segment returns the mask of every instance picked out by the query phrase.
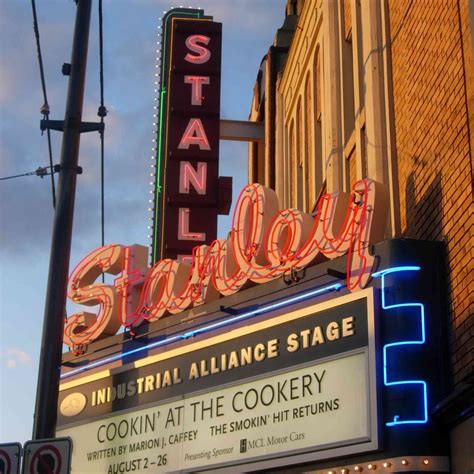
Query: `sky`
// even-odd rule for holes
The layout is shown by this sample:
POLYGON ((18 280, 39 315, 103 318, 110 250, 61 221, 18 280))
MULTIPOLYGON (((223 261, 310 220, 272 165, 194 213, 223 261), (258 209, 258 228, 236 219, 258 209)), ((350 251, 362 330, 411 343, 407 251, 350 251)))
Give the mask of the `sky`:
MULTIPOLYGON (((104 50, 105 104, 108 110, 105 133, 105 242, 149 245, 148 215, 153 128, 154 86, 159 17, 169 8, 182 5, 160 0, 104 0, 104 50)), ((27 176, 0 182, 0 442, 27 441, 31 436, 53 217, 50 177, 27 176)), ((30 3, 16 0, 0 0, 0 177, 22 174, 48 165, 47 142, 39 127, 41 107, 43 103, 30 3)), ((285 0, 199 0, 197 6, 223 24, 221 118, 247 120, 258 67, 284 18, 285 0)), ((51 120, 64 119, 67 78, 60 73, 62 64, 70 61, 75 9, 74 0, 41 0, 36 2, 51 120)), ((100 143, 98 133, 82 134, 79 161, 84 171, 78 178, 70 268, 89 252, 101 245, 100 212, 100 143)), ((98 121, 97 110, 100 103, 97 0, 93 0, 83 121, 98 121)), ((220 142, 220 175, 234 177, 234 199, 247 180, 247 144, 235 142, 220 142)), ((52 132, 53 163, 59 163, 62 133, 52 132)), ((230 218, 219 218, 219 236, 225 236, 230 224, 230 218)))

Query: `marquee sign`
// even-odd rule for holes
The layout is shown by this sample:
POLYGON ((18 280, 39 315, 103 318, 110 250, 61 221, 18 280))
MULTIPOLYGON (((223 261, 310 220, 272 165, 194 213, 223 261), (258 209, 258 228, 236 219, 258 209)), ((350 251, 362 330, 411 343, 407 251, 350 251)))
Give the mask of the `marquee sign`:
POLYGON ((321 303, 309 302, 300 308, 253 324, 153 355, 112 371, 111 375, 98 374, 64 384, 61 389, 58 418, 59 434, 71 436, 75 445, 73 468, 78 472, 116 472, 120 470, 146 472, 185 472, 227 466, 240 470, 245 463, 273 462, 280 466, 300 460, 319 459, 377 449, 378 442, 373 289, 369 289, 321 303))
POLYGON ((231 231, 227 239, 217 239, 212 244, 194 247, 192 264, 168 259, 160 260, 151 268, 146 267, 146 248, 139 246, 126 247, 118 244, 108 245, 93 251, 80 262, 71 274, 68 295, 73 302, 89 306, 100 305, 98 314, 79 312, 69 317, 65 325, 64 343, 73 348, 116 333, 121 326, 136 327, 145 321, 153 322, 168 314, 177 314, 192 305, 197 306, 224 296, 228 296, 253 283, 265 283, 324 259, 332 259, 347 254, 347 288, 352 291, 363 288, 368 284, 375 257, 369 253, 371 245, 382 240, 386 219, 387 204, 385 188, 369 178, 355 183, 351 194, 340 193, 328 194, 321 199, 316 217, 293 209, 280 210, 275 192, 260 185, 249 185, 244 188, 236 204, 231 231), (119 275, 112 285, 94 282, 102 272, 119 275))
POLYGON ((188 9, 172 9, 163 18, 162 61, 156 151, 156 174, 155 207, 153 230, 152 257, 153 263, 162 258, 189 259, 196 244, 209 244, 217 238, 217 214, 228 214, 230 206, 231 178, 219 178, 218 171, 220 117, 220 92, 222 25, 212 21, 212 17, 204 16, 202 10, 188 9))

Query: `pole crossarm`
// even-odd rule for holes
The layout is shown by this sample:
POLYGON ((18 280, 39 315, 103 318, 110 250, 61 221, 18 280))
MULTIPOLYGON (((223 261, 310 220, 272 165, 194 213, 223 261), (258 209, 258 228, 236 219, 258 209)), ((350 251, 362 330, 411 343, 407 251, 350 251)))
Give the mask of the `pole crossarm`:
MULTIPOLYGON (((40 127, 42 131, 47 130, 53 130, 63 132, 64 130, 64 124, 65 124, 64 120, 54 120, 44 119, 40 121, 40 127)), ((79 133, 84 133, 96 131, 101 132, 104 130, 104 123, 98 122, 81 122, 80 124, 79 133)))

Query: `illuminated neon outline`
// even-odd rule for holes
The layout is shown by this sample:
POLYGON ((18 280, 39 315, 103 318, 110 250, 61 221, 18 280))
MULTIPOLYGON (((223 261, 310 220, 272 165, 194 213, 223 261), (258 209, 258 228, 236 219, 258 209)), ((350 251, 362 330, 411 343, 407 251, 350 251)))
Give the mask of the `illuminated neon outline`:
POLYGON ((189 331, 172 336, 129 351, 105 358, 61 375, 60 378, 64 379, 93 368, 99 367, 107 363, 119 360, 127 356, 155 348, 159 347, 190 338, 203 333, 227 326, 233 323, 259 315, 300 301, 332 291, 339 291, 344 285, 340 283, 337 283, 320 288, 285 299, 276 303, 273 303, 239 315, 189 331))
POLYGON ((422 268, 418 266, 398 266, 377 272, 372 275, 374 277, 381 277, 382 303, 383 310, 405 307, 416 307, 420 309, 421 333, 421 340, 401 341, 387 344, 383 346, 383 373, 384 385, 388 387, 396 385, 422 385, 422 390, 423 402, 424 406, 422 419, 407 420, 399 421, 399 415, 395 415, 392 421, 385 423, 388 427, 406 424, 424 424, 428 422, 427 383, 422 380, 408 380, 392 382, 388 382, 387 365, 387 353, 389 349, 396 346, 411 345, 421 345, 425 343, 425 312, 423 303, 403 303, 387 305, 385 297, 385 276, 394 273, 406 271, 418 271, 422 268))
POLYGON ((210 76, 188 75, 184 75, 184 84, 191 84, 191 105, 201 106, 203 98, 202 92, 203 93, 202 89, 204 85, 210 85, 210 76))
POLYGON ((206 239, 206 233, 202 232, 193 232, 189 230, 190 221, 190 208, 178 208, 178 240, 187 241, 200 241, 204 242, 206 239))
POLYGON ((152 263, 157 262, 158 228, 160 224, 158 221, 159 214, 162 210, 161 202, 162 188, 163 187, 162 178, 164 176, 163 149, 163 125, 165 121, 165 109, 167 109, 167 97, 169 81, 169 74, 165 74, 167 63, 167 59, 171 59, 171 49, 168 54, 164 54, 166 45, 168 40, 168 27, 170 22, 175 18, 179 18, 185 20, 201 20, 210 21, 204 15, 204 11, 201 9, 191 12, 179 9, 165 15, 164 22, 161 55, 160 88, 159 92, 160 96, 159 105, 159 121, 158 128, 156 132, 156 160, 157 165, 155 179, 155 194, 153 226, 152 257, 152 263))
POLYGON ((205 195, 207 191, 207 162, 197 162, 197 171, 189 161, 180 161, 179 186, 179 192, 183 194, 191 194, 191 185, 199 195, 205 195))
MULTIPOLYGON (((362 275, 368 267, 368 279, 373 266, 362 253, 368 248, 367 241, 361 251, 361 231, 358 226, 364 225, 364 217, 370 202, 374 201, 376 187, 372 181, 365 179, 353 185, 353 198, 348 200, 350 205, 346 212, 345 220, 350 229, 342 229, 337 232, 337 237, 333 239, 331 216, 337 203, 330 203, 339 198, 329 195, 323 196, 322 201, 326 203, 319 208, 317 221, 313 222, 309 240, 301 246, 296 236, 297 230, 287 226, 288 233, 282 254, 276 256, 278 261, 273 263, 269 257, 269 238, 274 238, 273 227, 280 217, 285 221, 290 215, 294 221, 299 212, 281 211, 276 213, 273 219, 266 219, 270 226, 264 234, 267 244, 261 241, 262 234, 261 221, 265 213, 265 201, 269 197, 270 211, 274 212, 278 207, 271 190, 255 184, 246 186, 241 192, 234 211, 233 228, 227 240, 217 239, 209 245, 194 246, 191 268, 187 265, 181 267, 177 261, 169 259, 161 260, 148 270, 134 318, 127 326, 134 326, 143 318, 151 322, 160 318, 167 312, 175 314, 186 309, 192 304, 198 306, 219 296, 214 291, 224 296, 232 295, 241 289, 249 280, 256 283, 263 283, 306 267, 320 255, 331 258, 348 253, 347 276, 347 290, 353 291, 353 270, 357 273, 357 285, 361 281, 362 275), (256 259, 263 249, 267 260, 259 263, 256 259), (360 261, 352 259, 355 245, 360 261), (179 287, 175 286, 175 278, 179 273, 179 287), (317 230, 321 224, 322 231, 317 230)), ((75 325, 82 335, 84 329, 77 326, 88 326, 86 320, 76 320, 75 325)), ((89 343, 101 334, 92 333, 87 341, 83 340, 81 344, 89 343)), ((97 249, 80 262, 89 265, 88 257, 101 249, 97 249)), ((71 275, 71 288, 77 285, 71 275)), ((76 302, 75 294, 67 296, 76 302)), ((66 327, 72 329, 69 318, 66 327)), ((122 254, 124 246, 113 244, 121 249, 122 254)), ((102 311, 102 306, 98 315, 90 315, 98 318, 102 311)), ((88 285, 90 290, 98 285, 88 285)), ((73 348, 75 343, 66 342, 73 348)), ((369 230, 365 230, 366 236, 370 234, 369 230)))
POLYGON ((167 92, 167 90, 164 84, 167 77, 164 73, 167 56, 163 54, 163 49, 167 42, 168 28, 168 21, 173 18, 175 14, 193 17, 200 20, 203 13, 202 9, 197 12, 193 13, 181 12, 174 12, 167 16, 164 24, 164 28, 162 46, 161 70, 160 77, 162 86, 160 90, 159 111, 159 125, 157 133, 156 150, 156 160, 157 164, 156 173, 156 187, 155 207, 153 229, 153 244, 152 242, 153 253, 152 258, 154 262, 156 258, 157 230, 158 212, 160 208, 159 204, 160 196, 162 189, 161 177, 162 177, 162 156, 164 112, 164 103, 167 92))
MULTIPOLYGON (((205 13, 200 9, 197 14, 197 18, 171 17, 170 15, 172 25, 175 20, 192 21, 212 21, 212 17, 201 17, 201 12, 205 13)), ((165 220, 166 208, 164 200, 161 198, 160 205, 161 229, 164 229, 165 225, 165 220)), ((169 121, 166 119, 165 143, 164 148, 167 152, 168 148, 168 131, 169 121)), ((173 55, 173 30, 171 33, 169 57, 170 61, 173 55)), ((168 158, 167 154, 165 152, 163 167, 162 171, 164 176, 166 174, 168 158)), ((163 237, 161 234, 160 241, 160 255, 163 255, 164 241, 163 237)), ((167 85, 171 84, 171 69, 169 66, 167 85)), ((167 112, 170 108, 170 98, 168 94, 166 101, 167 112)), ((166 180, 163 180, 163 195, 166 195, 166 180)), ((153 257, 153 264, 156 260, 156 254, 153 257)), ((192 16, 190 13, 186 16, 192 16)), ((154 226, 154 231, 157 229, 154 226)), ((168 111, 167 113, 167 119, 168 117, 168 111)), ((155 221, 155 226, 157 225, 155 221)))
POLYGON ((209 44, 211 38, 204 35, 197 34, 189 36, 186 40, 185 44, 188 49, 194 53, 197 53, 197 56, 193 56, 188 52, 184 59, 189 62, 193 64, 204 64, 209 61, 211 57, 211 53, 209 49, 202 46, 198 43, 198 41, 206 46, 209 44), (203 53, 198 53, 197 49, 206 51, 203 53))
POLYGON ((211 149, 207 135, 203 124, 201 118, 191 117, 184 131, 177 148, 180 150, 189 150, 190 146, 198 146, 200 150, 212 151, 211 149), (201 141, 205 141, 204 142, 201 147, 201 141), (197 143, 193 142, 197 140, 197 143))

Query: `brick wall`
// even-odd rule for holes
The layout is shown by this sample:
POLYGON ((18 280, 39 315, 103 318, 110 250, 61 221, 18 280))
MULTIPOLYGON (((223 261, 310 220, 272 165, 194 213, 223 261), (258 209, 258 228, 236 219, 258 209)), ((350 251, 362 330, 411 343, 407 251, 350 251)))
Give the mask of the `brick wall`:
POLYGON ((467 10, 467 0, 439 0, 435 1, 389 0, 390 31, 392 43, 393 88, 402 235, 418 239, 446 240, 447 258, 450 347, 453 366, 453 379, 456 384, 473 372, 474 314, 473 296, 474 292, 473 275, 474 247, 472 205, 472 131, 469 126, 469 115, 474 128, 468 98, 471 85, 465 76, 472 77, 472 53, 466 41, 470 28, 467 10))

